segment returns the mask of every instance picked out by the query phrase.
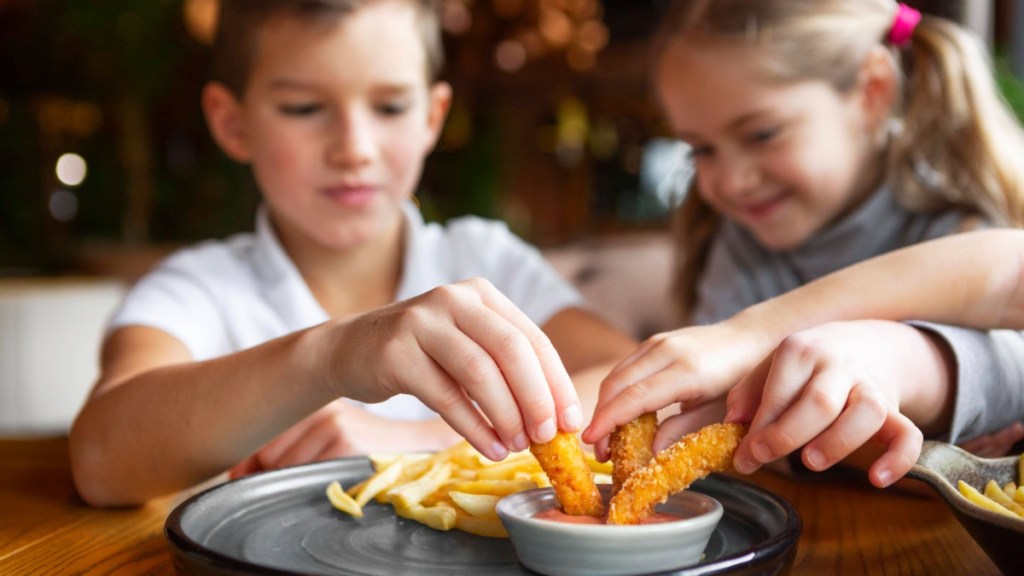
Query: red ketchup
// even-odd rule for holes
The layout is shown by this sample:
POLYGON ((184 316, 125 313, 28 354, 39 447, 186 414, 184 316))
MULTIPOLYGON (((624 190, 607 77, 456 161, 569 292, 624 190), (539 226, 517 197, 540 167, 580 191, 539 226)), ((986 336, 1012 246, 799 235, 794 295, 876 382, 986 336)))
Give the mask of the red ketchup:
MULTIPOLYGON (((551 508, 537 513, 532 517, 544 520, 567 523, 578 524, 606 525, 606 519, 592 516, 582 515, 569 515, 557 508, 551 508)), ((654 524, 684 520, 683 516, 660 512, 656 512, 641 522, 641 524, 654 524)))

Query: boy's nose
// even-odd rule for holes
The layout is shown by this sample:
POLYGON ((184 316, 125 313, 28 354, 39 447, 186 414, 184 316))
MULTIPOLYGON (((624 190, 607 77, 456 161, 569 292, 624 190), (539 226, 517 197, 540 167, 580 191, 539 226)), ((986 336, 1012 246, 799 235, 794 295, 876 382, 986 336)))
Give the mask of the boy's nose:
POLYGON ((332 136, 327 151, 327 160, 329 164, 341 166, 352 166, 366 164, 373 158, 375 148, 372 128, 363 120, 357 117, 350 117, 339 121, 332 131, 332 136))

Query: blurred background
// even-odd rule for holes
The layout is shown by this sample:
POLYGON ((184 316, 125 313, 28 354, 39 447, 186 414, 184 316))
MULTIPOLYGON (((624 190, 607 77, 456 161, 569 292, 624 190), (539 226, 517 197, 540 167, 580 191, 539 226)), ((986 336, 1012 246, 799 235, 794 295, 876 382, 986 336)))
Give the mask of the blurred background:
MULTIPOLYGON (((176 245, 250 229, 258 196, 245 169, 230 162, 210 141, 199 107, 199 90, 206 79, 217 0, 92 0, 0 0, 0 276, 104 272, 134 274, 154 256, 176 245)), ((525 239, 545 247, 622 230, 663 228, 671 196, 671 185, 681 155, 666 134, 648 92, 646 42, 665 0, 445 0, 443 17, 448 58, 445 76, 455 87, 455 102, 440 146, 429 162, 420 193, 428 218, 440 220, 469 213, 505 219, 525 239)), ((966 21, 973 16, 1000 56, 1012 55, 1012 2, 954 1, 910 2, 925 9, 966 21)))
MULTIPOLYGON (((105 314, 125 287, 176 246, 251 229, 259 196, 246 169, 229 161, 210 140, 199 106, 199 93, 207 75, 217 0, 0 0, 0 430, 4 407, 17 411, 8 382, 59 381, 66 376, 25 371, 51 369, 52 335, 75 333, 66 327, 79 323, 95 341, 105 314), (85 293, 102 296, 88 307, 77 305, 85 293), (57 302, 69 289, 73 292, 64 309, 57 302), (72 277, 77 281, 54 284, 43 280, 72 277)), ((428 161, 419 196, 427 219, 441 220, 467 213, 503 219, 523 238, 544 248, 555 264, 622 327, 641 337, 670 326, 662 305, 667 299, 671 251, 665 231, 683 167, 680 146, 669 138, 648 90, 647 41, 667 0, 444 0, 443 15, 447 60, 444 78, 454 85, 455 101, 439 146, 428 161)), ((1024 109, 1017 30, 1024 34, 1022 0, 935 0, 907 2, 921 9, 966 22, 989 42, 1006 96, 1018 110, 1024 109)), ((96 349, 68 342, 66 350, 86 348, 83 363, 93 365, 96 349)))

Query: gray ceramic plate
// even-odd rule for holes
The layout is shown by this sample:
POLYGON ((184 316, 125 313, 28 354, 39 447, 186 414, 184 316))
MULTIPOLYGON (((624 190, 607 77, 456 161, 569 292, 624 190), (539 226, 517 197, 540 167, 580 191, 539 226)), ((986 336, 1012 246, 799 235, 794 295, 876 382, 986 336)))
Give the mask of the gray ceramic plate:
MULTIPOLYGON (((200 574, 333 574, 355 576, 497 576, 533 574, 521 565, 509 540, 478 537, 457 531, 438 532, 412 521, 396 517, 390 506, 371 503, 360 520, 332 509, 323 492, 332 479, 347 487, 369 476, 372 471, 367 458, 351 458, 305 465, 259 474, 222 484, 188 499, 173 510, 164 527, 179 571, 200 574)), ((784 499, 744 481, 726 476, 711 476, 693 487, 719 500, 726 510, 706 549, 704 563, 667 574, 690 576, 717 574, 750 575, 784 575, 791 569, 802 524, 794 508, 784 499)))

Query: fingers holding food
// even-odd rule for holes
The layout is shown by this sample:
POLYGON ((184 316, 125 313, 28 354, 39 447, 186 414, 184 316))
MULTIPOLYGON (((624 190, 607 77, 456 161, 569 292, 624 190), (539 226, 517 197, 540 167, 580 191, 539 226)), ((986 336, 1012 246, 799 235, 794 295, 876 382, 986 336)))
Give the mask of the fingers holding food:
POLYGON ((608 524, 638 524, 652 513, 656 505, 665 501, 669 495, 685 489, 696 480, 703 478, 713 472, 728 470, 732 467, 733 453, 748 429, 745 425, 734 423, 722 423, 709 425, 680 439, 677 443, 656 454, 653 459, 630 476, 610 502, 608 513, 608 524))
POLYGON ((611 434, 610 447, 610 455, 612 463, 613 495, 619 492, 625 482, 633 472, 647 464, 654 455, 652 446, 658 427, 657 413, 650 412, 644 414, 629 422, 620 426, 611 434))
POLYGON ((604 512, 604 506, 592 472, 585 456, 579 439, 574 433, 560 432, 550 441, 543 444, 531 444, 531 451, 550 480, 557 499, 566 514, 575 515, 602 516, 604 512))

